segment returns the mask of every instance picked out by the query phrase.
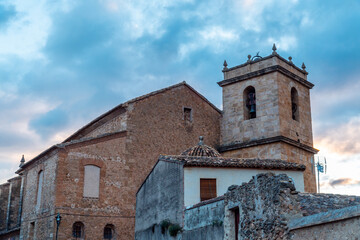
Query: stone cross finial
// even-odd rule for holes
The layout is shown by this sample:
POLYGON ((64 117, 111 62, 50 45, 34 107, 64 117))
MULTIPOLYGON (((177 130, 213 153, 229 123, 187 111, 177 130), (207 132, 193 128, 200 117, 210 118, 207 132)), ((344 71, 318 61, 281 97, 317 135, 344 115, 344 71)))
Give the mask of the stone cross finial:
POLYGON ((24 165, 25 161, 24 155, 22 155, 22 158, 21 158, 19 167, 22 167, 24 165))
POLYGON ((275 43, 274 43, 272 48, 273 52, 272 54, 276 54, 276 50, 277 50, 275 43))
POLYGON ((223 70, 229 69, 227 67, 228 65, 225 59, 223 65, 224 66, 223 70))
POLYGON ((306 68, 306 67, 304 63, 302 63, 302 66, 301 66, 303 70, 304 72, 306 68))
POLYGON ((198 145, 203 145, 204 144, 203 141, 204 137, 202 136, 199 137, 199 141, 198 145))
POLYGON ((290 55, 289 58, 288 58, 290 63, 292 63, 292 57, 290 55))
POLYGON ((250 62, 251 60, 251 55, 250 54, 247 56, 248 58, 247 62, 250 62))

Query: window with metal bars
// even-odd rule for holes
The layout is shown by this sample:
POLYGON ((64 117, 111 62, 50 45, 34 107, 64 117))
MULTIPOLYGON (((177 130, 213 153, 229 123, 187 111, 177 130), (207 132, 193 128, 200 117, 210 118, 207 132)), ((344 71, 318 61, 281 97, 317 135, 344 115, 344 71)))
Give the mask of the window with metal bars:
POLYGON ((109 224, 105 226, 104 231, 104 239, 113 239, 113 235, 114 231, 113 229, 114 229, 113 225, 109 224))
POLYGON ((79 222, 75 222, 73 225, 73 237, 77 239, 79 239, 83 238, 84 233, 83 232, 84 227, 83 223, 79 222))
POLYGON ((203 201, 217 197, 216 184, 216 179, 209 179, 201 178, 200 181, 200 201, 203 201))

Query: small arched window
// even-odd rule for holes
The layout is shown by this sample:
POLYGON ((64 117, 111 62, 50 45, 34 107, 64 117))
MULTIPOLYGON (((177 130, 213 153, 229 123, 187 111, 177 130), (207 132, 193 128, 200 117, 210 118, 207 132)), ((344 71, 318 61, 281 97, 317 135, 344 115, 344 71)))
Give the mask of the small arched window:
POLYGON ((37 190, 36 203, 36 209, 39 210, 41 205, 42 193, 43 180, 44 176, 44 171, 40 170, 42 171, 39 171, 38 175, 37 179, 38 178, 37 190))
POLYGON ((110 224, 107 224, 104 229, 104 239, 113 239, 111 240, 115 239, 115 236, 114 225, 110 224))
POLYGON ((244 104, 244 120, 253 119, 251 118, 256 118, 256 97, 255 88, 251 86, 249 86, 244 90, 243 94, 244 104))
POLYGON ((299 112, 298 105, 299 107, 298 100, 298 94, 297 90, 293 87, 291 90, 291 105, 292 119, 298 121, 299 121, 299 112))
POLYGON ((75 239, 83 239, 84 237, 84 224, 81 222, 75 222, 73 225, 72 234, 75 239))
POLYGON ((83 195, 84 197, 99 198, 99 194, 100 176, 100 168, 94 165, 86 165, 84 168, 84 190, 83 195))

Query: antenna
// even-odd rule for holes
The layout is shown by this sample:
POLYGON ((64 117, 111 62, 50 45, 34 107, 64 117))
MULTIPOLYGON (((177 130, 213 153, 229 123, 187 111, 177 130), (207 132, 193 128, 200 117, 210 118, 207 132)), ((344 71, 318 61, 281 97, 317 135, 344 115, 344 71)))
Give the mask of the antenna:
MULTIPOLYGON (((327 166, 326 157, 324 157, 316 156, 317 158, 316 165, 315 163, 318 177, 318 193, 320 193, 320 173, 326 174, 327 170, 327 166)), ((315 158, 315 156, 313 157, 315 158)))

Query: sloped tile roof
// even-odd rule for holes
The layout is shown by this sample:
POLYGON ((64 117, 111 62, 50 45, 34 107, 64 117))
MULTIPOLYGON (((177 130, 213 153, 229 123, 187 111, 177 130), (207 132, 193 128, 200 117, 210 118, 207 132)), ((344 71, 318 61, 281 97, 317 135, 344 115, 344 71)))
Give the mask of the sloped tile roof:
POLYGON ((302 164, 293 163, 275 159, 247 159, 233 158, 215 157, 195 156, 191 156, 179 155, 177 156, 161 155, 159 160, 172 161, 178 161, 183 163, 185 167, 210 167, 233 168, 246 168, 265 169, 284 170, 288 170, 303 171, 307 168, 302 164))

